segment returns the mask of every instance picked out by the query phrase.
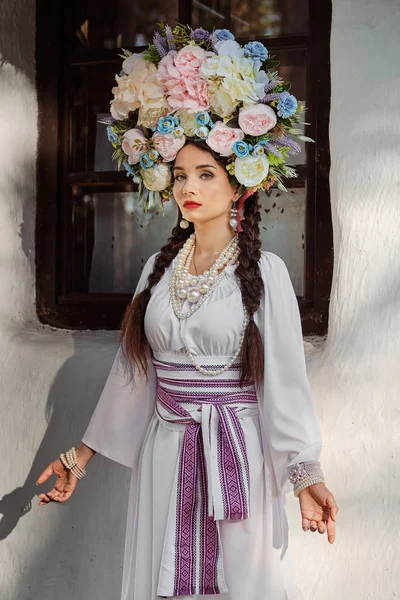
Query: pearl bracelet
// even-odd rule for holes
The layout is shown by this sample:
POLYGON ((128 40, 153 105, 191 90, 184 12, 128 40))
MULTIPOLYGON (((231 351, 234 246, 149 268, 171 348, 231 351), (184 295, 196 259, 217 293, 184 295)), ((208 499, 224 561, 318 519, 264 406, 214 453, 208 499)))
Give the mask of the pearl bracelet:
POLYGON ((306 479, 301 483, 300 483, 294 487, 294 493, 295 497, 299 497, 298 496, 302 490, 311 485, 318 483, 324 483, 324 477, 318 476, 314 476, 316 477, 310 477, 306 479))
POLYGON ((288 480, 294 485, 294 495, 297 497, 301 491, 307 487, 316 483, 324 482, 324 476, 319 461, 308 461, 304 462, 301 462, 294 465, 290 468, 288 480))
POLYGON ((79 479, 82 479, 86 474, 86 470, 79 467, 77 460, 76 452, 75 447, 73 447, 65 453, 60 453, 60 459, 63 465, 66 469, 71 471, 71 473, 79 479))

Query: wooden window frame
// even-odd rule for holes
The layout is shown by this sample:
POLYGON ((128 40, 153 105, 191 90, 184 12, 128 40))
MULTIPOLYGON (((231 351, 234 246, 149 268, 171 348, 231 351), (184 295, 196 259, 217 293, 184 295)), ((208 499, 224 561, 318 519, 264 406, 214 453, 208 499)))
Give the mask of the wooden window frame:
MULTIPOLYGON (((66 149, 69 142, 64 87, 65 43, 59 33, 64 27, 63 8, 67 5, 59 1, 49 3, 44 0, 37 0, 36 9, 37 25, 36 38, 37 87, 39 110, 39 128, 37 174, 36 253, 36 302, 39 321, 58 328, 79 329, 118 329, 124 309, 132 297, 126 294, 64 293, 65 270, 68 247, 64 227, 70 217, 68 203, 63 201, 66 184, 64 176, 66 149)), ((305 297, 299 299, 304 335, 323 335, 327 332, 329 301, 333 269, 333 240, 331 218, 329 181, 330 159, 329 141, 331 0, 310 0, 310 34, 264 39, 271 53, 278 49, 308 48, 307 78, 315 84, 307 86, 307 104, 313 120, 306 133, 315 140, 316 144, 307 144, 307 165, 299 169, 299 179, 290 181, 296 187, 307 179, 307 191, 305 265, 305 297), (312 163, 315 167, 307 174, 307 169, 312 163)), ((86 173, 83 185, 104 190, 108 182, 114 183, 113 191, 120 187, 123 191, 136 188, 133 183, 121 180, 121 173, 86 173)), ((179 21, 190 23, 190 3, 179 0, 179 21)), ((106 61, 115 60, 116 50, 96 51, 96 58, 106 61)), ((81 179, 79 174, 69 175, 68 185, 81 179)), ((85 49, 77 59, 84 61, 85 49)))

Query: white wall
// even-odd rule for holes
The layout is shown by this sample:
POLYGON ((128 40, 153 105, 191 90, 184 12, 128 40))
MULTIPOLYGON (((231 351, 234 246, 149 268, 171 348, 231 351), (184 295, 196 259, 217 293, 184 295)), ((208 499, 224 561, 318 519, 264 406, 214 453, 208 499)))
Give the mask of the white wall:
MULTIPOLYGON (((292 600, 299 600, 302 592, 305 600, 383 600, 400 597, 400 575, 396 552, 400 489, 397 391, 400 387, 400 312, 399 157, 400 105, 399 48, 400 6, 396 0, 334 0, 332 38, 331 188, 335 247, 335 260, 328 341, 308 356, 310 380, 324 435, 323 462, 328 485, 334 492, 340 507, 338 540, 332 548, 321 535, 301 532, 296 499, 288 497, 294 573, 300 591, 292 600)), ((116 332, 66 332, 40 326, 36 320, 34 304, 34 254, 35 166, 37 111, 34 81, 34 0, 3 0, 0 12, 0 354, 0 451, 1 461, 0 498, 0 596, 1 600, 53 600, 117 600, 120 582, 129 471, 97 456, 90 466, 90 475, 80 483, 81 490, 65 505, 38 506, 34 481, 44 466, 63 449, 80 438, 103 385, 116 347, 116 332)))

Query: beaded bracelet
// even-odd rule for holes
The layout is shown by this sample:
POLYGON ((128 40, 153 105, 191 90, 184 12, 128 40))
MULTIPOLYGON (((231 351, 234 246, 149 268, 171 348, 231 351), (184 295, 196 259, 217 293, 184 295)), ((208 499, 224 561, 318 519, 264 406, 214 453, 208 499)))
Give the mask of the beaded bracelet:
POLYGON ((71 473, 79 479, 82 479, 86 474, 86 470, 79 467, 77 460, 76 452, 75 447, 73 447, 65 453, 60 453, 60 459, 63 465, 66 469, 71 471, 71 473))
POLYGON ((288 480, 294 485, 294 495, 297 497, 302 490, 311 485, 325 481, 321 466, 318 460, 298 463, 290 468, 288 480))

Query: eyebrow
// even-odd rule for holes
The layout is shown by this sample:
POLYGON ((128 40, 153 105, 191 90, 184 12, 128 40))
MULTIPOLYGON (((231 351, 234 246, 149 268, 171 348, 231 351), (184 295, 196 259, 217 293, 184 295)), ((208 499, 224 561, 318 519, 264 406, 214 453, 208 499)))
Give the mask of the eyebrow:
MULTIPOLYGON (((196 169, 209 168, 217 169, 216 168, 216 167, 212 165, 204 164, 205 165, 200 165, 196 167, 196 169)), ((184 170, 184 168, 179 166, 174 166, 173 168, 173 172, 175 170, 184 170)))

